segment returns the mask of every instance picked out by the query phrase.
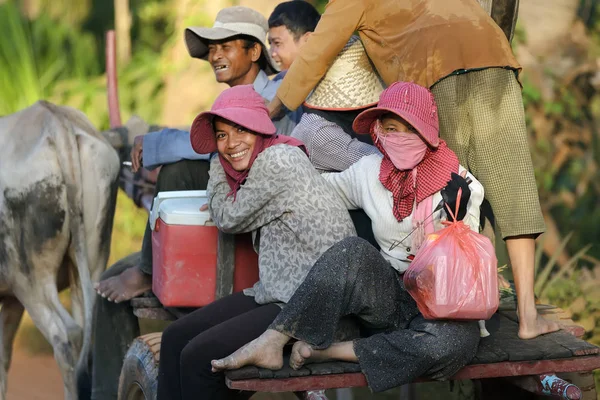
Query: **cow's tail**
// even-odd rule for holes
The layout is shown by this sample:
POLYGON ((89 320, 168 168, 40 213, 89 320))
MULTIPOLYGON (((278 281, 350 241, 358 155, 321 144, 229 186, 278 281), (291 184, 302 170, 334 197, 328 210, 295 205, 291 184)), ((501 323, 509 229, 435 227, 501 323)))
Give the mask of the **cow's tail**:
POLYGON ((69 205, 71 242, 69 252, 71 258, 76 265, 76 269, 81 287, 83 306, 83 340, 81 352, 77 364, 77 371, 87 371, 88 356, 90 355, 93 318, 94 290, 92 286, 90 270, 90 258, 88 252, 84 216, 83 179, 78 142, 77 130, 83 128, 79 125, 83 122, 94 130, 90 123, 78 115, 72 115, 78 111, 45 103, 54 115, 57 122, 66 134, 60 135, 55 135, 54 139, 57 143, 57 154, 67 189, 67 200, 69 205))

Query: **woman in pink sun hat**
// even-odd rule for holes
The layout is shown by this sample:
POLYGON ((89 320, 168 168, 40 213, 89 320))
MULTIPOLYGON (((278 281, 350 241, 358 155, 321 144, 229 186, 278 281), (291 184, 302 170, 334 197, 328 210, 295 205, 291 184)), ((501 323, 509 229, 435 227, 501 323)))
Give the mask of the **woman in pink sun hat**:
POLYGON ((457 216, 475 231, 479 228, 479 209, 484 197, 482 185, 459 164, 457 157, 439 137, 437 109, 430 90, 413 83, 397 82, 382 92, 378 106, 360 113, 353 123, 356 133, 371 134, 373 141, 383 155, 367 155, 343 172, 322 175, 349 209, 362 208, 371 219, 375 238, 381 248, 381 252, 362 239, 355 237, 345 239, 332 247, 320 257, 292 298, 263 335, 227 358, 213 361, 214 370, 239 368, 247 363, 269 368, 281 365, 282 348, 292 337, 298 340, 293 347, 290 365, 296 369, 307 363, 333 359, 359 363, 371 389, 377 393, 412 381, 423 376, 439 379, 449 377, 469 362, 476 353, 480 335, 476 322, 441 321, 425 320, 403 284, 402 276, 426 235, 442 228, 442 221, 449 218, 443 210, 433 211, 442 198, 453 209, 456 205, 458 189, 463 191, 457 216), (333 343, 339 320, 348 315, 356 317, 368 335, 353 341, 333 343), (464 178, 468 176, 472 181, 469 185, 464 178))
POLYGON ((259 281, 250 289, 223 298, 172 323, 164 332, 162 338, 158 380, 158 399, 212 399, 235 398, 239 393, 230 390, 225 386, 224 374, 212 374, 210 360, 225 356, 260 335, 270 324, 301 283, 316 260, 333 244, 355 234, 351 219, 343 203, 312 166, 301 142, 289 137, 277 136, 262 98, 249 84, 226 89, 213 104, 211 111, 202 113, 193 122, 190 138, 193 148, 200 153, 218 152, 211 162, 210 177, 207 188, 208 208, 214 222, 221 231, 232 233, 253 232, 255 250, 259 253, 259 281))

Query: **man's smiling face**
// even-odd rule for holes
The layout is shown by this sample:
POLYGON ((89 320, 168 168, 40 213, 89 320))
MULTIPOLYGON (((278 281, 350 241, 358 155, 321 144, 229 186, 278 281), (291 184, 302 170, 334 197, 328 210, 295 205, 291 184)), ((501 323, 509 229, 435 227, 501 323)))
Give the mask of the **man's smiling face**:
POLYGON ((251 74, 252 68, 255 62, 260 58, 261 47, 258 43, 248 48, 245 47, 245 41, 241 39, 230 39, 221 41, 210 41, 208 45, 209 51, 208 60, 212 67, 217 81, 222 83, 226 83, 231 87, 244 84, 252 84, 255 78, 255 74, 251 74))

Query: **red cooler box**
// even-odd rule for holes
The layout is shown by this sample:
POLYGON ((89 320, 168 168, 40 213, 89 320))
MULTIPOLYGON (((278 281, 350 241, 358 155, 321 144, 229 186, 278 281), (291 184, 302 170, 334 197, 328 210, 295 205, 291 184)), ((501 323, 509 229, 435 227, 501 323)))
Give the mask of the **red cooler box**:
MULTIPOLYGON (((200 207, 207 202, 206 191, 174 191, 172 192, 160 192, 154 200, 149 222, 152 229, 153 263, 153 279, 152 290, 165 307, 201 307, 215 301, 218 230, 212 222, 208 211, 200 211, 200 207)), ((236 236, 234 284, 234 292, 238 292, 251 286, 258 281, 258 257, 252 246, 250 233, 236 236)))

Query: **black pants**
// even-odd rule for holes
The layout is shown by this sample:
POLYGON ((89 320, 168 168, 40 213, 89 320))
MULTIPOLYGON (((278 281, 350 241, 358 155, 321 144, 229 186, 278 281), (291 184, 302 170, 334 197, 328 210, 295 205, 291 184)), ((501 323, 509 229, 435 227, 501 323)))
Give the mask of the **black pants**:
MULTIPOLYGON (((129 302, 112 303, 100 296, 96 296, 96 302, 94 332, 92 380, 92 400, 117 400, 118 383, 123 360, 130 344, 139 334, 139 326, 129 302)), ((154 194, 163 191, 190 190, 204 190, 207 186, 208 178, 209 162, 205 161, 184 161, 163 166, 159 174, 154 194)), ((147 223, 141 254, 136 253, 118 262, 105 271, 101 277, 102 280, 118 275, 126 269, 138 265, 145 273, 152 274, 152 261, 151 230, 147 223)))
POLYGON ((174 322, 164 331, 161 343, 157 400, 235 399, 248 397, 249 393, 242 393, 228 389, 225 384, 224 373, 211 373, 210 360, 226 357, 247 343, 261 335, 282 309, 274 304, 258 305, 253 298, 240 293, 236 293, 208 305, 174 322))
POLYGON ((460 322, 452 321, 425 320, 419 311, 415 302, 405 288, 401 277, 374 247, 361 238, 352 237, 343 240, 330 248, 319 258, 303 282, 270 327, 319 348, 327 348, 334 342, 338 323, 342 317, 353 316, 358 319, 367 337, 354 340, 354 350, 371 389, 376 392, 385 390, 411 382, 422 375, 438 379, 449 377, 470 361, 476 352, 479 341, 479 330, 475 321, 460 322))

